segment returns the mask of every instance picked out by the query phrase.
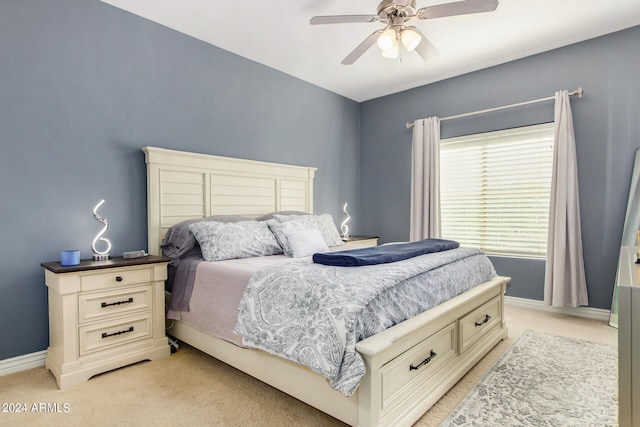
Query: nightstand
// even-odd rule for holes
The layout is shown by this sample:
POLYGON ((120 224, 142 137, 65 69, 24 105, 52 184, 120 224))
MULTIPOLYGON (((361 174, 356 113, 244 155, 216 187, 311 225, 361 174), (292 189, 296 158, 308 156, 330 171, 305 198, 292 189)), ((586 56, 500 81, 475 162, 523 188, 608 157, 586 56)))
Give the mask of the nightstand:
POLYGON ((167 275, 168 258, 150 255, 132 259, 115 258, 105 261, 82 260, 78 266, 63 266, 58 262, 49 262, 40 264, 45 270, 45 281, 48 291, 50 341, 46 359, 46 367, 53 373, 60 389, 84 382, 94 375, 144 360, 153 360, 170 355, 170 348, 165 334, 164 285, 167 275))
POLYGON ((360 248, 375 246, 377 246, 377 242, 379 238, 378 236, 359 236, 350 236, 346 239, 342 239, 346 244, 342 247, 344 250, 360 248))

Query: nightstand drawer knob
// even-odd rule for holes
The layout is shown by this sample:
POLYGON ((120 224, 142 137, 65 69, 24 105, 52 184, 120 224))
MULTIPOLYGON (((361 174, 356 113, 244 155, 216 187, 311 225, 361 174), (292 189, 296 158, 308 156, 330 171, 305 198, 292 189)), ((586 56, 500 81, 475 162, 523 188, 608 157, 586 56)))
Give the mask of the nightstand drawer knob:
POLYGON ((103 332, 101 336, 103 339, 106 338, 132 332, 134 331, 134 327, 132 326, 125 330, 124 330, 112 333, 110 334, 104 333, 103 332))
POLYGON ((115 280, 118 282, 119 282, 123 281, 123 277, 121 276, 116 276, 115 280))
POLYGON ((110 306, 115 306, 123 304, 132 303, 134 302, 133 297, 131 297, 126 300, 110 303, 102 302, 101 305, 102 309, 103 308, 110 306))

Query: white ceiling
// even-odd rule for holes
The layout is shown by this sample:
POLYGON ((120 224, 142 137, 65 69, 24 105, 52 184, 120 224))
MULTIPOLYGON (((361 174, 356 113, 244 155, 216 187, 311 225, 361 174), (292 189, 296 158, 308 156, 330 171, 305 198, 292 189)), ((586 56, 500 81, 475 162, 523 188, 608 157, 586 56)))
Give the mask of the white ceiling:
MULTIPOLYGON (((412 88, 613 32, 640 24, 640 0, 501 0, 496 12, 423 20, 412 19, 411 25, 416 25, 439 50, 441 55, 426 63, 414 52, 403 52, 398 60, 383 59, 375 45, 351 66, 341 65, 342 59, 371 33, 384 26, 381 22, 323 25, 310 26, 309 19, 317 15, 376 14, 378 0, 276 0, 269 2, 262 0, 227 1, 213 0, 101 0, 110 4, 194 37, 241 56, 273 68, 359 102, 412 88)), ((446 0, 417 0, 417 8, 450 2, 446 0)))

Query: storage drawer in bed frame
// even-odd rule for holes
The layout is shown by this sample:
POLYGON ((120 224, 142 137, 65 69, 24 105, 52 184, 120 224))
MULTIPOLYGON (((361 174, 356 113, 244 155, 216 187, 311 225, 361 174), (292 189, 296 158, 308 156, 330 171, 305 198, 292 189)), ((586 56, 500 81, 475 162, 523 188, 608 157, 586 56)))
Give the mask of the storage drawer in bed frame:
POLYGON ((456 326, 455 321, 396 358, 384 365, 381 370, 382 398, 382 408, 393 406, 395 402, 402 398, 404 388, 411 387, 413 382, 431 378, 451 360, 456 356, 456 326))
POLYGON ((429 310, 430 315, 408 320, 375 337, 376 346, 367 340, 361 341, 356 348, 364 356, 367 369, 374 374, 367 378, 371 383, 361 387, 361 391, 367 390, 369 395, 361 392, 359 398, 369 400, 368 410, 359 414, 359 425, 411 425, 449 389, 498 342, 508 336, 503 317, 503 295, 507 281, 503 283, 485 284, 469 292, 474 295, 464 294, 429 310), (388 354, 379 348, 379 340, 389 334, 388 349, 394 352, 388 354), (404 329, 414 331, 404 335, 404 329), (374 355, 372 359, 367 358, 368 354, 374 355))
POLYGON ((463 352, 476 341, 486 334, 495 326, 502 323, 503 319, 502 312, 502 307, 500 303, 500 297, 497 296, 469 313, 458 321, 459 325, 458 329, 459 333, 459 352, 463 352))

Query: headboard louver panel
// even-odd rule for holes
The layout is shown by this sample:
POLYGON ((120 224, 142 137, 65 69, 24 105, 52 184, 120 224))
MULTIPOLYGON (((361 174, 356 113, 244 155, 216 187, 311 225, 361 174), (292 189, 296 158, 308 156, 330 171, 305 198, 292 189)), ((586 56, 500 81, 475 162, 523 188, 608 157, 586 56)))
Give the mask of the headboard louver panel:
POLYGON ((255 161, 178 151, 152 147, 143 148, 147 168, 148 244, 148 253, 161 255, 160 245, 168 229, 173 225, 183 220, 200 218, 212 215, 237 215, 256 216, 280 210, 294 210, 313 213, 313 180, 316 168, 255 161))
POLYGON ((213 215, 224 214, 222 215, 237 214, 252 216, 258 216, 263 212, 271 212, 276 210, 276 180, 273 178, 253 177, 235 176, 224 174, 211 174, 211 211, 213 215))
POLYGON ((302 180, 289 180, 283 179, 280 183, 280 201, 281 205, 279 210, 304 211, 306 190, 306 182, 302 180))
POLYGON ((171 226, 181 221, 191 219, 207 216, 205 195, 206 179, 206 174, 199 172, 184 172, 167 169, 159 169, 159 204, 162 214, 161 229, 161 236, 163 239, 167 231, 171 226))

